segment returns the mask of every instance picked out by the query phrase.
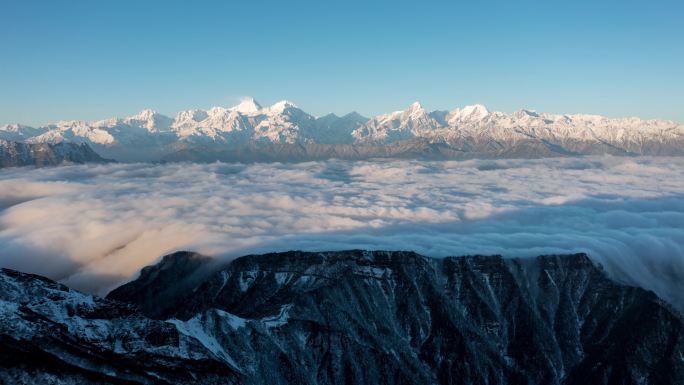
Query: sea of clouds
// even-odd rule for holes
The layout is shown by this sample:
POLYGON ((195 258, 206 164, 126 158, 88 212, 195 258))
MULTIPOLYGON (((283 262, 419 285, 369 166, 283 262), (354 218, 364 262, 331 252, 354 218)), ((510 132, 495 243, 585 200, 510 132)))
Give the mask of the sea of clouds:
POLYGON ((412 250, 434 257, 469 254, 500 254, 515 257, 555 253, 586 252, 616 279, 650 289, 684 309, 684 158, 639 158, 593 157, 533 160, 407 161, 390 160, 351 162, 337 160, 291 164, 124 164, 69 166, 41 169, 21 168, 0 170, 0 266, 45 275, 86 291, 102 293, 134 277, 139 269, 171 251, 186 249, 227 259, 246 254, 297 249, 315 251, 357 248, 370 249, 412 250))

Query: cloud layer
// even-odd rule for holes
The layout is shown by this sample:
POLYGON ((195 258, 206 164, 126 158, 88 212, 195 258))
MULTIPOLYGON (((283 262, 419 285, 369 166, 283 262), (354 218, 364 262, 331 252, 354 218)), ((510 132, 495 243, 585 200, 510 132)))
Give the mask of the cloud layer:
POLYGON ((298 249, 311 251, 356 248, 413 250, 433 257, 468 254, 501 254, 507 256, 534 256, 545 253, 587 252, 617 279, 651 289, 680 306, 684 300, 684 236, 684 159, 596 157, 534 160, 488 160, 444 162, 402 161, 347 162, 335 160, 294 164, 126 164, 74 166, 38 169, 11 169, 0 172, 0 218, 0 265, 49 276, 82 289, 102 293, 134 276, 140 268, 175 250, 188 249, 219 257, 231 258, 249 253, 298 249))

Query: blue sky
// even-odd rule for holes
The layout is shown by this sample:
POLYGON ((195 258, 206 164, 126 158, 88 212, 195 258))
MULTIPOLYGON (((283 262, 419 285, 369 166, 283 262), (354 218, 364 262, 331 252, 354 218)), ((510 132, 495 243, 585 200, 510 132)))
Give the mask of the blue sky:
POLYGON ((235 104, 241 96, 251 95, 264 105, 287 98, 312 114, 359 112, 368 116, 402 108, 419 99, 427 109, 448 109, 470 103, 482 103, 494 110, 510 111, 528 108, 551 112, 583 112, 619 116, 661 117, 684 122, 684 1, 651 0, 539 1, 374 1, 290 1, 62 1, 0 0, 0 124, 18 122, 35 125, 63 119, 92 119, 131 115, 146 107, 172 116, 177 110, 235 104))

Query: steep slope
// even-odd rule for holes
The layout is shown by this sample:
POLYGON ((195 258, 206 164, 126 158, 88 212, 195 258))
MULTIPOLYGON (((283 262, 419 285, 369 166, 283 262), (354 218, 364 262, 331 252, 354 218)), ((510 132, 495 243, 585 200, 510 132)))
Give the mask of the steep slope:
MULTIPOLYGON (((204 332, 217 338, 239 367, 253 367, 253 374, 276 373, 280 381, 299 383, 437 383, 493 384, 680 383, 684 378, 684 362, 680 359, 684 347, 683 320, 650 292, 613 283, 583 255, 541 257, 527 260, 509 260, 498 257, 462 257, 433 260, 413 253, 348 251, 325 253, 284 253, 240 258, 219 271, 186 296, 154 307, 142 307, 145 312, 205 324, 204 332), (243 331, 226 330, 225 323, 244 322, 243 331)), ((126 300, 120 289, 109 297, 126 300)))
POLYGON ((193 383, 195 378, 202 378, 204 384, 229 383, 236 377, 235 371, 213 352, 196 339, 180 333, 174 324, 146 318, 129 305, 102 299, 74 291, 62 285, 38 276, 2 269, 0 273, 0 383, 15 384, 36 384, 40 383, 59 384, 162 384, 193 383))
POLYGON ((332 384, 355 383, 402 384, 680 384, 684 379, 684 326, 680 316, 650 292, 613 283, 585 255, 549 256, 527 259, 473 256, 432 259, 408 252, 343 251, 320 253, 289 252, 245 257, 221 264, 192 253, 177 253, 144 270, 138 279, 114 291, 104 300, 82 294, 43 278, 5 270, 0 273, 0 380, 15 383, 48 382, 61 383, 159 383, 332 384), (147 317, 122 302, 134 303, 147 317))
POLYGON ((215 268, 212 258, 195 253, 181 251, 163 257, 159 263, 142 269, 139 278, 112 291, 108 298, 117 299, 124 299, 128 302, 136 303, 140 307, 148 310, 147 315, 154 318, 163 318, 165 306, 172 304, 184 297, 199 285, 207 276, 210 269, 215 268))
POLYGON ((474 256, 433 259, 408 252, 343 251, 320 253, 287 252, 245 257, 223 263, 192 253, 177 253, 163 258, 159 264, 143 269, 139 278, 113 291, 106 300, 83 294, 41 277, 3 269, 0 274, 0 381, 15 383, 50 382, 60 384, 102 383, 247 384, 520 384, 680 384, 684 379, 684 326, 680 316, 650 292, 613 283, 584 254, 524 259, 474 256))
POLYGON ((85 143, 80 144, 68 143, 68 142, 52 144, 43 143, 37 144, 32 144, 12 141, 0 140, 0 168, 5 167, 28 166, 45 166, 56 165, 64 163, 103 163, 108 161, 97 154, 85 143))

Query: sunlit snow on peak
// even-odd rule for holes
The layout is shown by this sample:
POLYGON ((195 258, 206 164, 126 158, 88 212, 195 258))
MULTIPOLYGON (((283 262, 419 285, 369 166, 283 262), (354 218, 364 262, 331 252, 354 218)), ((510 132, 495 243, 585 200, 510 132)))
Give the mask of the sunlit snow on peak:
POLYGON ((234 106, 229 109, 231 111, 236 111, 245 114, 251 114, 260 111, 262 107, 254 98, 250 97, 245 97, 241 99, 240 103, 234 106))

